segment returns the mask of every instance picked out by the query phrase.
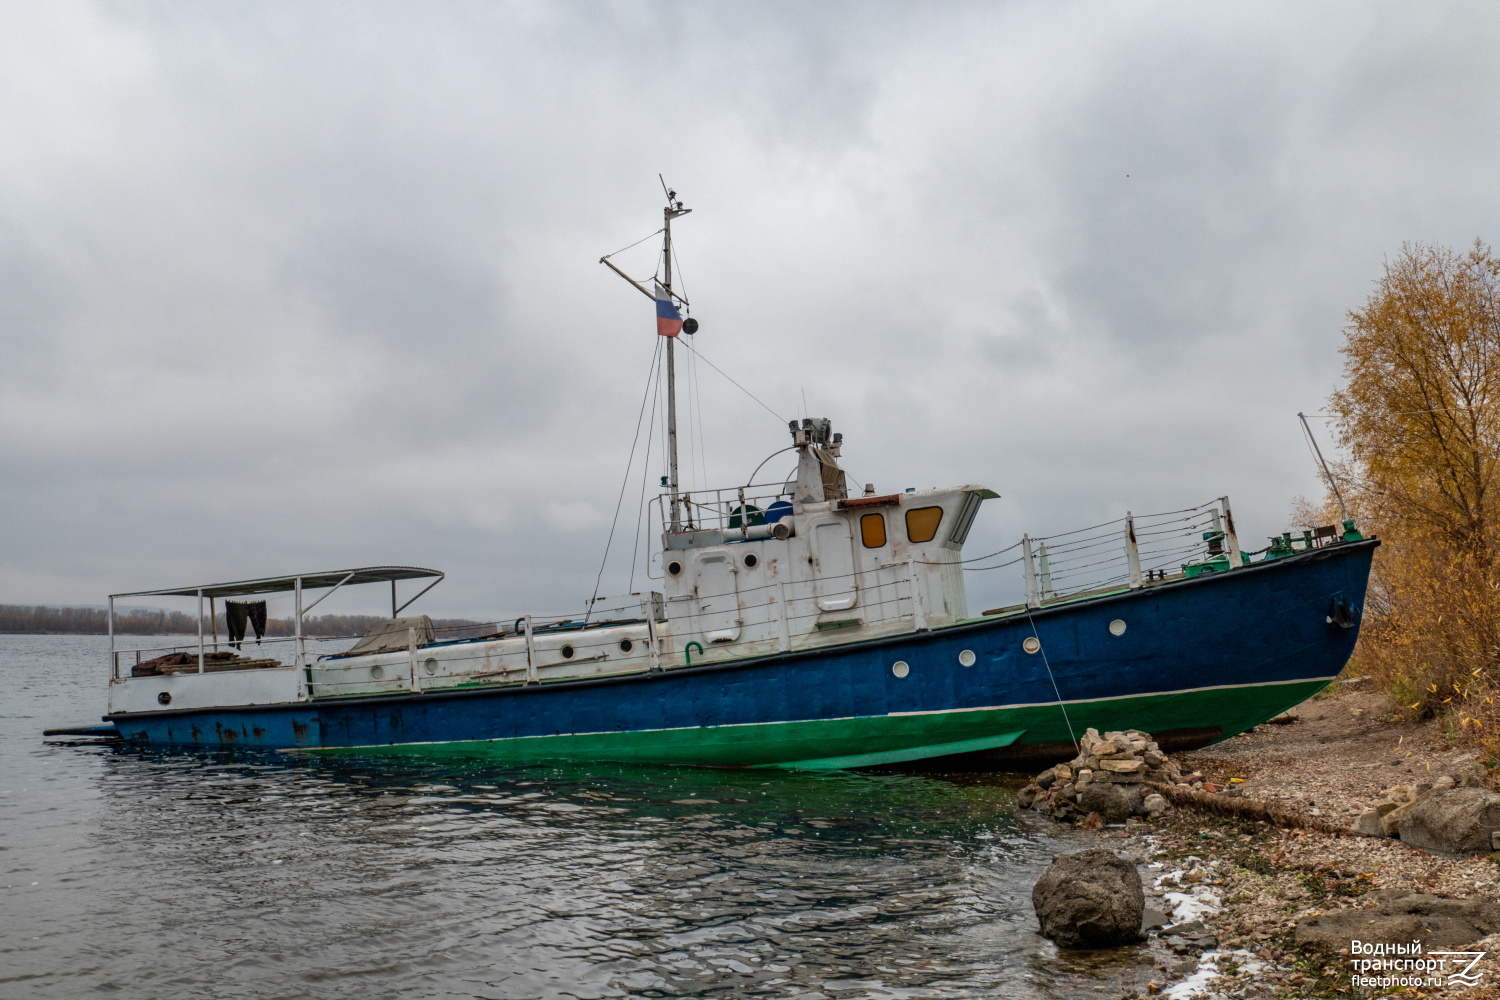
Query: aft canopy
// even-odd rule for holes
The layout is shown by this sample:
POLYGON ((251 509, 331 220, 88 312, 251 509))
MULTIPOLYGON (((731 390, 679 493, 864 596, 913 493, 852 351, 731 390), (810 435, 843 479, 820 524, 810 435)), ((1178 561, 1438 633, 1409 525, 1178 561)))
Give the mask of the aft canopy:
POLYGON ((296 591, 299 587, 303 590, 403 580, 435 578, 429 589, 444 578, 444 572, 426 568, 406 566, 376 566, 361 568, 314 572, 247 580, 112 594, 111 598, 150 596, 231 597, 296 591))

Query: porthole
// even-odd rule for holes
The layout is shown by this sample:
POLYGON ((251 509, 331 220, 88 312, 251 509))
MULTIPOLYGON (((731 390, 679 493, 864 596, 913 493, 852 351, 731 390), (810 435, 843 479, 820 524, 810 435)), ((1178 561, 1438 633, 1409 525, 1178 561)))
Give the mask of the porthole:
POLYGON ((1041 643, 1037 637, 1032 636, 1025 639, 1022 644, 1024 651, 1030 654, 1036 654, 1041 648, 1041 643))
POLYGON ((1126 632, 1127 626, 1125 622, 1121 619, 1115 619, 1109 623, 1108 629, 1111 634, 1115 636, 1121 636, 1126 632))
POLYGON ((974 665, 976 661, 976 655, 972 650, 964 649, 958 655, 958 660, 962 667, 970 667, 974 665))
POLYGON ((620 641, 619 648, 622 653, 630 653, 633 648, 633 641, 627 638, 620 641))
POLYGON ((429 675, 435 675, 438 670, 438 661, 434 658, 429 658, 424 661, 424 670, 429 675))
POLYGON ((157 699, 158 703, 162 705, 169 705, 172 699, 170 693, 166 691, 163 691, 158 694, 157 699))
POLYGON ((747 553, 744 558, 744 565, 748 568, 753 568, 757 566, 759 561, 758 556, 754 553, 747 553))
POLYGON ((909 665, 904 661, 896 661, 892 667, 892 671, 895 677, 900 678, 904 678, 908 676, 909 672, 909 665))
POLYGON ((564 644, 560 649, 561 656, 565 659, 570 659, 574 656, 575 652, 574 646, 570 644, 564 644))
POLYGON ((682 571, 682 564, 677 561, 672 561, 667 566, 667 571, 670 575, 675 576, 679 575, 682 571))
POLYGON ((372 679, 377 681, 382 679, 384 676, 384 671, 381 665, 378 664, 371 667, 369 672, 372 679))

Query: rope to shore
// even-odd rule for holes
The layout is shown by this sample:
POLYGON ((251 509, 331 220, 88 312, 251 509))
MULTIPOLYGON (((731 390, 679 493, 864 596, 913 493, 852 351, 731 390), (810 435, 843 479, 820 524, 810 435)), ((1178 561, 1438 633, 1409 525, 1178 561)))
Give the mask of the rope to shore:
POLYGON ((1191 808, 1200 812, 1259 821, 1287 829, 1303 829, 1339 837, 1365 837, 1374 835, 1357 833, 1350 828, 1333 824, 1274 803, 1200 791, 1175 785, 1146 782, 1147 786, 1159 793, 1175 806, 1191 808))

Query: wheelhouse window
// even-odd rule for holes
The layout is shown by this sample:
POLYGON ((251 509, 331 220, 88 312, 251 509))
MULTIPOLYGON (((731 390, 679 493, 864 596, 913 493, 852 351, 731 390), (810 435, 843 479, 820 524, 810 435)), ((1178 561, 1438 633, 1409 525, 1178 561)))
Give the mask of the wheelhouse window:
POLYGON ((887 542, 885 520, 883 514, 877 512, 863 515, 860 520, 861 539, 865 548, 878 548, 884 546, 887 542))
POLYGON ((943 516, 943 509, 939 506, 930 506, 908 510, 905 515, 908 539, 916 544, 932 540, 935 536, 943 516))

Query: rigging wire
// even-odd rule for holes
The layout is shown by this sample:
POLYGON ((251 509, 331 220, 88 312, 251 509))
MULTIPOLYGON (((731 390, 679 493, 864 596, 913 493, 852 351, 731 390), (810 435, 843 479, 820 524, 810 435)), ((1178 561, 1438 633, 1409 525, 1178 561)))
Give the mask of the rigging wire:
POLYGON ((1299 413, 1299 418, 1305 437, 1316 457, 1317 462, 1327 479, 1328 483, 1338 502, 1345 520, 1349 520, 1348 510, 1332 474, 1323 458, 1304 415, 1299 413))
POLYGON ((1058 706, 1061 710, 1071 738, 1077 750, 1081 751, 1069 717, 1054 675, 1051 669, 1045 650, 1036 628, 1030 609, 1028 608, 1026 614, 1032 629, 1033 635, 1038 644, 1038 648, 1052 684, 1057 701, 1058 706))
POLYGON ((1021 561, 1022 557, 1017 557, 1006 562, 984 567, 964 567, 962 571, 969 572, 979 572, 999 569, 1015 565, 1021 561))
POLYGON ((589 621, 595 603, 617 524, 625 490, 628 484, 635 453, 639 442, 641 425, 644 420, 646 404, 654 378, 651 376, 656 366, 655 355, 660 351, 660 344, 656 344, 653 353, 652 372, 648 372, 648 379, 643 390, 643 397, 638 416, 628 460, 604 552, 596 579, 596 584, 584 617, 585 624, 589 621))
POLYGON ((686 491, 696 487, 695 444, 692 399, 692 390, 691 363, 685 356, 678 369, 680 393, 679 398, 680 405, 678 416, 679 444, 679 487, 686 491), (682 462, 681 449, 685 443, 686 463, 682 462))
POLYGON ((658 338, 657 350, 653 360, 653 373, 656 377, 652 378, 653 394, 651 409, 652 415, 647 435, 647 452, 643 459, 641 492, 636 519, 636 532, 635 541, 633 545, 631 571, 627 593, 634 593, 634 576, 640 549, 641 524, 649 516, 646 503, 646 486, 650 472, 650 454, 657 412, 656 398, 659 393, 660 383, 659 373, 661 354, 661 338, 658 338))
POLYGON ((784 424, 787 422, 778 413, 714 364, 689 344, 683 344, 693 354, 735 386, 784 424))
POLYGON ((686 397, 686 423, 688 430, 688 468, 693 475, 695 486, 699 488, 707 488, 706 463, 703 458, 703 431, 701 413, 701 392, 695 363, 691 355, 684 355, 687 394, 686 397))
POLYGON ((691 362, 695 404, 697 413, 699 461, 700 471, 704 485, 710 481, 707 475, 705 429, 701 408, 702 398, 701 383, 696 358, 691 362))
POLYGON ((605 255, 603 259, 607 259, 632 248, 662 233, 663 229, 658 230, 629 245, 611 253, 605 255))
POLYGON ((958 561, 961 563, 968 563, 981 561, 1001 555, 1021 545, 1021 542, 1017 542, 993 553, 958 561))
MULTIPOLYGON (((679 256, 674 245, 671 252, 671 256, 675 274, 677 278, 677 283, 681 290, 680 298, 685 304, 689 302, 686 293, 685 282, 679 256)), ((690 305, 688 305, 689 314, 691 310, 690 305)))

